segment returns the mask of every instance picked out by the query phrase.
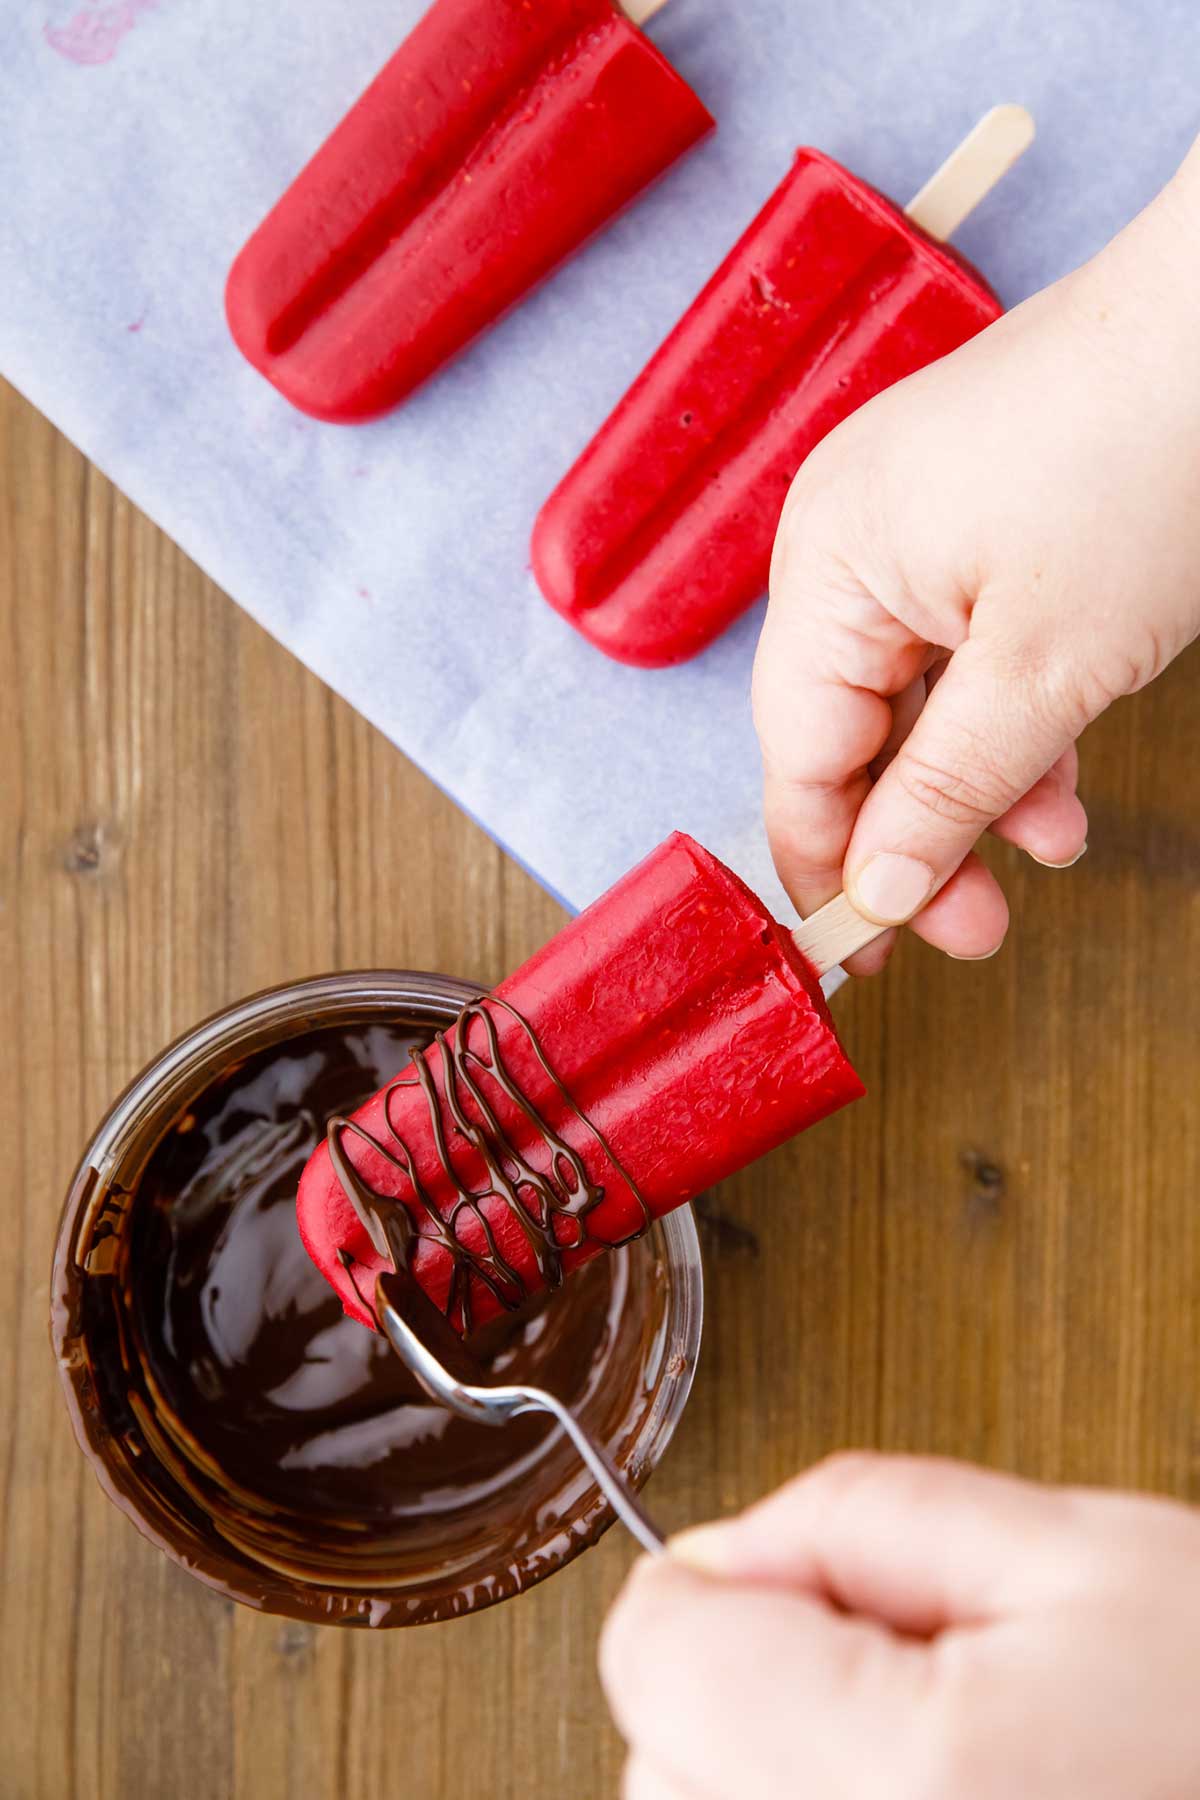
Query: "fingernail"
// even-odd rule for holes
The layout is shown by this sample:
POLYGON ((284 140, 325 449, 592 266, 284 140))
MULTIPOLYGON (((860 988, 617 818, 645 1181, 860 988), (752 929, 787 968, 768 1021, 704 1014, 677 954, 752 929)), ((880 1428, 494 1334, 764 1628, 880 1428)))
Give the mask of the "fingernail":
POLYGON ((1075 855, 1063 862, 1056 862, 1041 858, 1029 851, 1030 858, 1041 866, 1052 869, 1067 869, 1074 866, 1086 853, 1088 846, 1086 840, 1075 855))
POLYGON ((935 884, 934 872, 926 862, 902 854, 879 852, 872 855, 852 879, 849 896, 856 907, 881 924, 898 926, 912 917, 929 897, 935 884))
POLYGON ((705 1574, 725 1574, 729 1568, 727 1533, 726 1527, 718 1522, 689 1528, 672 1536, 667 1543, 668 1554, 674 1559, 705 1574))
POLYGON ((995 957, 1002 947, 1001 943, 989 951, 973 955, 965 955, 946 951, 945 953, 950 959, 968 963, 989 960, 995 957))

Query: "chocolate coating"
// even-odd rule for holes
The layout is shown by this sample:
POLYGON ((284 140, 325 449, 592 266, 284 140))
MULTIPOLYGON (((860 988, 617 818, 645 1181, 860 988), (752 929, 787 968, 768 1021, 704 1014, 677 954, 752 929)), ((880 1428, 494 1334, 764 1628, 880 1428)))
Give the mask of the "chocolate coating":
MULTIPOLYGON (((502 1050, 496 1014, 523 1036, 549 1086, 612 1166, 618 1166, 603 1135, 577 1108, 550 1064, 532 1027, 511 1005, 484 995, 462 1008, 451 1036, 439 1031, 434 1039, 441 1080, 435 1079, 428 1047, 415 1049, 409 1071, 397 1077, 383 1093, 383 1139, 373 1137, 359 1121, 337 1114, 328 1120, 327 1139, 332 1168, 378 1253, 407 1271, 412 1252, 422 1238, 439 1244, 452 1268, 446 1313, 466 1336, 473 1326, 472 1285, 482 1283, 503 1311, 516 1312, 540 1289, 560 1287, 566 1272, 563 1251, 581 1251, 589 1242, 613 1249, 615 1242, 591 1237, 587 1220, 605 1198, 605 1187, 591 1177, 583 1157, 544 1118, 511 1071, 502 1050), (423 1186, 413 1149, 395 1129, 390 1106, 394 1093, 415 1087, 423 1096, 427 1134, 443 1178, 454 1197, 444 1214, 423 1186), (344 1149, 343 1138, 359 1138, 406 1180, 422 1222, 415 1227, 407 1205, 392 1194, 373 1191, 344 1149), (502 1250, 484 1204, 490 1200, 503 1209, 533 1262, 539 1285, 531 1285, 502 1250), (528 1128, 536 1149, 525 1155, 506 1131, 487 1093, 492 1083, 528 1128), (464 1186, 450 1145, 456 1141, 475 1150, 484 1174, 480 1189, 464 1186)), ((638 1210, 638 1224, 618 1242, 627 1244, 649 1227, 650 1211, 627 1172, 620 1171, 638 1210)), ((342 1250, 339 1255, 354 1277, 354 1259, 342 1250)), ((368 1270, 365 1299, 369 1305, 373 1279, 368 1270)))

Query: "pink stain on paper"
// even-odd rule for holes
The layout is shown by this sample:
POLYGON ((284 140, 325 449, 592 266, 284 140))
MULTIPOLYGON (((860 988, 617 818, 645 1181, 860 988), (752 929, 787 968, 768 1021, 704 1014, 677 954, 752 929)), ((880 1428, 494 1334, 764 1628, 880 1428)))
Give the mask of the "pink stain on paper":
POLYGON ((65 59, 84 66, 97 66, 111 61, 125 37, 143 14, 157 8, 158 0, 112 0, 107 4, 82 5, 63 25, 45 24, 43 35, 48 45, 65 59))

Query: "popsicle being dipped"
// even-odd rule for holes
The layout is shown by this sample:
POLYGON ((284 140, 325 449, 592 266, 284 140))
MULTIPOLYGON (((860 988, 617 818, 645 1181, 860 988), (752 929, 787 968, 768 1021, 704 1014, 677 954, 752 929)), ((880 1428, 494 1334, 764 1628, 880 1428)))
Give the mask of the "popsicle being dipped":
MULTIPOLYGON (((680 76, 613 0, 435 0, 428 12, 246 244, 232 267, 225 296, 229 327, 244 356, 295 406, 324 420, 356 421, 385 412, 467 344, 713 126, 713 118, 680 76)), ((646 17, 656 0, 630 0, 646 17)))
POLYGON ((941 243, 1032 139, 1032 121, 1022 107, 1000 107, 989 113, 903 213, 849 171, 815 149, 799 150, 792 169, 543 507, 533 533, 531 562, 545 598, 593 644, 618 660, 651 668, 683 661, 704 648, 766 589, 773 538, 786 492, 799 465, 822 437, 872 396, 964 343, 1003 311, 981 276, 941 243))
POLYGON ((580 1262, 641 1232, 651 1222, 864 1092, 835 1034, 813 966, 742 881, 695 841, 677 832, 495 990, 466 1008, 450 1031, 349 1118, 332 1119, 300 1182, 297 1217, 305 1246, 352 1316, 371 1325, 375 1275, 393 1263, 404 1268, 457 1329, 467 1331, 560 1279, 580 1262))

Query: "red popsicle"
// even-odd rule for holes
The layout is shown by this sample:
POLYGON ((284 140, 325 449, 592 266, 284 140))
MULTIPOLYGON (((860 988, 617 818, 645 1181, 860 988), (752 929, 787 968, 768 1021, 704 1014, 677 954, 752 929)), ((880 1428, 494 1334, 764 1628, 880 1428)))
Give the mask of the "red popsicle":
MULTIPOLYGON (((996 297, 971 267, 850 172, 816 150, 800 150, 792 169, 542 509, 533 533, 532 566, 546 599, 591 642, 617 660, 648 667, 678 663, 703 649, 764 592, 781 505, 797 468, 820 439, 872 396, 965 342, 1002 313, 996 297)), ((981 195, 980 148, 1003 152, 983 168, 988 188, 1032 134, 1024 109, 1000 108, 985 119, 909 210, 946 228, 981 195)))
POLYGON ((231 332, 246 357, 297 407, 322 419, 355 422, 387 411, 520 298, 710 128, 714 121, 695 94, 629 18, 608 0, 437 0, 244 247, 229 276, 225 303, 231 332))
POLYGON ((353 1317, 371 1325, 374 1274, 389 1263, 380 1243, 381 1218, 417 1283, 458 1328, 471 1328, 566 1273, 863 1093, 862 1086, 839 1044, 815 974, 786 931, 733 873, 688 836, 674 834, 486 998, 466 1010, 450 1033, 347 1120, 330 1121, 328 1139, 312 1157, 300 1183, 297 1217, 306 1247, 353 1317))

